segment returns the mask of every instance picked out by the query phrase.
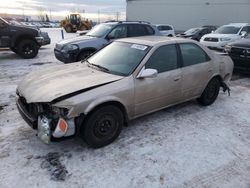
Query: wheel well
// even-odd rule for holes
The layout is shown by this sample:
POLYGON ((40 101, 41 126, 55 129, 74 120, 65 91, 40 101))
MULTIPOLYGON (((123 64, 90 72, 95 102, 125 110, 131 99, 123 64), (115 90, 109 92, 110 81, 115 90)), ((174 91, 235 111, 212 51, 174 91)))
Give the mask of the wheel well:
POLYGON ((23 36, 19 36, 15 41, 13 45, 13 47, 17 47, 17 45, 18 45, 20 41, 24 40, 28 40, 26 39, 31 40, 32 40, 37 43, 32 36, 28 35, 21 35, 23 36))
POLYGON ((108 102, 103 103, 99 105, 98 105, 91 110, 91 111, 87 113, 89 114, 82 114, 79 116, 75 118, 76 127, 77 131, 77 133, 79 133, 81 128, 84 124, 84 123, 90 114, 94 112, 96 110, 104 106, 111 105, 118 107, 122 112, 124 119, 125 124, 129 123, 128 122, 128 116, 127 111, 124 106, 124 105, 119 102, 115 101, 110 101, 108 102))
POLYGON ((219 75, 214 76, 211 80, 214 79, 214 78, 219 80, 220 81, 220 85, 223 86, 223 80, 221 76, 219 75))
POLYGON ((126 122, 128 121, 128 117, 126 107, 125 109, 124 105, 119 102, 115 101, 108 101, 110 102, 106 102, 101 104, 97 106, 88 113, 89 114, 96 110, 97 109, 104 106, 111 105, 118 107, 122 112, 124 117, 124 121, 126 122))
POLYGON ((173 37, 173 35, 171 34, 169 34, 168 37, 173 37))

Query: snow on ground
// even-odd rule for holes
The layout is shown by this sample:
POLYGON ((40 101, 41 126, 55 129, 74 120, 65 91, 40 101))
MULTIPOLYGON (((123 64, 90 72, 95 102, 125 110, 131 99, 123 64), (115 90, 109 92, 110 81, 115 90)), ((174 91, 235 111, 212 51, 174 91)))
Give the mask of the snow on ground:
MULTIPOLYGON (((143 187, 237 187, 249 188, 250 184, 250 84, 250 78, 239 79, 231 82, 231 97, 221 92, 218 99, 211 107, 201 107, 194 101, 175 106, 130 122, 128 127, 125 127, 117 141, 107 147, 99 149, 91 149, 79 138, 64 141, 45 145, 36 137, 36 132, 29 127, 20 116, 15 105, 15 90, 19 81, 30 71, 61 63, 54 58, 53 49, 56 42, 60 40, 60 29, 47 29, 52 39, 52 44, 41 48, 37 58, 30 60, 23 60, 9 50, 0 51, 0 188, 25 187, 106 187, 112 188, 143 187), (52 174, 56 165, 68 171, 65 181, 55 181, 52 174), (49 161, 52 154, 56 157, 49 161)), ((75 36, 77 34, 65 34, 67 38, 75 36)))

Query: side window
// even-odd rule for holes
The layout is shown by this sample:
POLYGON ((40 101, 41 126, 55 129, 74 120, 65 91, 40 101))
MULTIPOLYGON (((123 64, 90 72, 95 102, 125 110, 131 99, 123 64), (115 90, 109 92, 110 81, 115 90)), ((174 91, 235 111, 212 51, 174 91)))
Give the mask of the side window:
POLYGON ((116 27, 110 32, 109 37, 113 39, 124 38, 128 37, 127 36, 127 26, 125 25, 120 25, 116 27))
POLYGON ((163 28, 163 30, 171 30, 173 29, 169 26, 162 26, 163 28))
POLYGON ((142 36, 148 35, 146 28, 142 25, 135 24, 131 24, 128 26, 129 32, 129 37, 133 37, 142 36))
POLYGON ((145 25, 148 35, 154 35, 155 33, 154 29, 150 26, 149 25, 145 25))
POLYGON ((241 32, 244 32, 242 31, 247 32, 248 32, 248 26, 247 28, 246 26, 242 28, 241 32))
POLYGON ((178 66, 178 61, 177 54, 176 45, 172 44, 174 45, 168 45, 160 47, 154 52, 148 61, 145 66, 145 68, 148 68, 155 69, 160 73, 176 69, 178 66))
POLYGON ((210 60, 208 56, 204 51, 204 50, 200 48, 200 47, 195 44, 191 43, 184 43, 179 45, 180 47, 183 60, 183 65, 184 67, 193 65, 198 64, 209 61, 210 60))

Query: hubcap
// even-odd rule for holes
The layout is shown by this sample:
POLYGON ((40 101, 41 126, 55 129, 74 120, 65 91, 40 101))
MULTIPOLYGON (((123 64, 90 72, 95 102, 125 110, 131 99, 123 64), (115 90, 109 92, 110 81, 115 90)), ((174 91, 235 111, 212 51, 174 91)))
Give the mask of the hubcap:
POLYGON ((111 115, 104 115, 98 119, 95 124, 94 129, 94 133, 96 137, 101 138, 108 137, 114 134, 117 128, 117 125, 115 120, 113 116, 111 115))
POLYGON ((33 50, 31 45, 26 45, 23 47, 23 51, 25 55, 29 55, 33 53, 33 50))

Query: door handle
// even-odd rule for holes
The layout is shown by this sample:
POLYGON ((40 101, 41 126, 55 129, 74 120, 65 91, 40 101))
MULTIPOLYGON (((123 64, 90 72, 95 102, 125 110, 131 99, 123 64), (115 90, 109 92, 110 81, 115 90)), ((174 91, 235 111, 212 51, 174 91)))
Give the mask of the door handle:
POLYGON ((209 69, 208 71, 209 73, 212 72, 213 69, 209 69))
POLYGON ((174 81, 178 81, 182 78, 181 77, 178 77, 174 78, 174 81))

